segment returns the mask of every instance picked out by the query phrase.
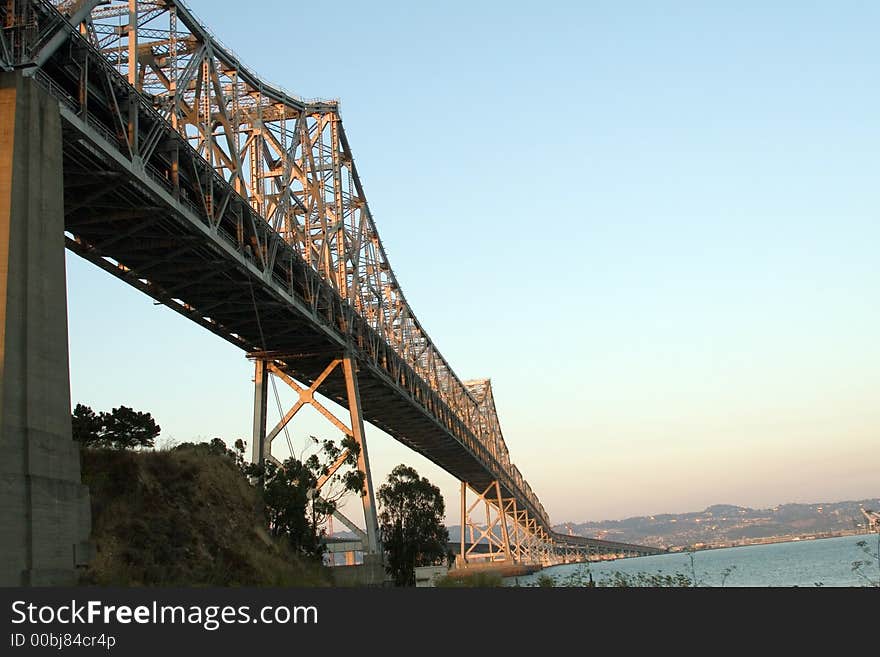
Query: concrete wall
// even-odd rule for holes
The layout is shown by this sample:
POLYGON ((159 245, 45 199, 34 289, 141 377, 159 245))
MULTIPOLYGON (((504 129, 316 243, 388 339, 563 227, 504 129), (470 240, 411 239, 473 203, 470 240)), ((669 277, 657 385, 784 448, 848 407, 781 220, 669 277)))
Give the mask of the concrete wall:
POLYGON ((65 270, 61 124, 57 102, 19 73, 4 73, 0 75, 0 457, 0 586, 75 584, 77 564, 83 564, 89 555, 90 513, 88 491, 81 483, 79 452, 71 437, 65 270))
POLYGON ((415 568, 415 583, 416 587, 436 587, 436 581, 446 576, 449 570, 448 566, 423 566, 415 568))
POLYGON ((335 566, 330 569, 334 584, 341 587, 375 587, 390 586, 393 582, 386 573, 381 557, 373 554, 364 554, 364 564, 355 565, 335 566))

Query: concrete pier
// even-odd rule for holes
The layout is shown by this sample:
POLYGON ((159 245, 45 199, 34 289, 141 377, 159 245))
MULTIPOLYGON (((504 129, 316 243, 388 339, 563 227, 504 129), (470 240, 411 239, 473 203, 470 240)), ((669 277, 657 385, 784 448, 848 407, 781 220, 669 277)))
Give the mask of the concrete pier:
POLYGON ((0 456, 0 586, 70 585, 76 583, 76 566, 86 562, 89 552, 90 515, 88 489, 81 484, 79 451, 71 436, 64 238, 64 208, 61 121, 57 102, 19 73, 0 73, 0 456))

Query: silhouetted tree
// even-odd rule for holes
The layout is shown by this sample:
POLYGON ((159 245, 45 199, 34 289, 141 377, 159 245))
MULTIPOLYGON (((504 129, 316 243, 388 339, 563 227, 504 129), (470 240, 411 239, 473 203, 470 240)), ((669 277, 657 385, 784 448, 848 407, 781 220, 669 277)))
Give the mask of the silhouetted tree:
POLYGON ((91 408, 78 402, 72 414, 72 433, 73 439, 79 442, 84 446, 96 446, 101 437, 102 425, 101 418, 91 408))
POLYGON ((420 477, 415 469, 402 464, 394 468, 377 492, 381 511, 379 518, 383 546, 387 560, 386 569, 398 586, 413 586, 415 582, 415 567, 443 563, 447 555, 448 531, 443 522, 445 506, 441 491, 425 477, 420 477))
POLYGON ((360 448, 351 437, 345 437, 338 446, 331 440, 320 441, 311 436, 311 447, 317 451, 307 457, 301 453, 300 458, 290 457, 279 466, 270 460, 266 462, 263 477, 263 496, 266 507, 271 534, 278 536, 287 535, 293 548, 306 556, 320 560, 325 550, 325 546, 322 540, 324 533, 322 526, 330 515, 334 513, 341 498, 351 492, 362 493, 364 478, 364 473, 356 469, 360 448), (342 461, 334 473, 330 475, 330 467, 338 461, 342 461), (320 490, 316 491, 319 482, 323 477, 327 477, 320 490))
POLYGON ((172 449, 173 451, 192 450, 202 450, 211 454, 228 457, 244 475, 251 477, 255 477, 259 475, 261 471, 258 466, 252 464, 245 460, 245 456, 246 442, 242 439, 236 439, 232 448, 227 448, 225 441, 218 437, 214 437, 210 442, 202 442, 196 443, 190 442, 186 442, 175 445, 172 449))
POLYGON ((153 447, 155 438, 159 435, 161 428, 148 412, 139 412, 125 406, 121 406, 108 413, 102 413, 101 417, 103 424, 102 440, 110 446, 122 449, 138 447, 153 447))
POLYGON ((140 447, 153 447, 155 438, 159 435, 161 428, 148 412, 139 412, 123 405, 108 412, 95 413, 91 408, 81 404, 77 404, 72 415, 72 437, 86 447, 97 447, 121 449, 140 447))

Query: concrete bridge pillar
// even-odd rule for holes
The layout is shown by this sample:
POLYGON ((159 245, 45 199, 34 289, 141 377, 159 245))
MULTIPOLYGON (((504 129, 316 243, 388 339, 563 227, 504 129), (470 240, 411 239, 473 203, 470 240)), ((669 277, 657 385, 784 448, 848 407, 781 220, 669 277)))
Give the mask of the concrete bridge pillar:
POLYGON ((0 73, 0 456, 0 586, 70 585, 76 583, 76 566, 87 562, 90 515, 88 489, 81 484, 79 448, 71 439, 71 431, 65 270, 61 124, 58 103, 20 73, 0 73))

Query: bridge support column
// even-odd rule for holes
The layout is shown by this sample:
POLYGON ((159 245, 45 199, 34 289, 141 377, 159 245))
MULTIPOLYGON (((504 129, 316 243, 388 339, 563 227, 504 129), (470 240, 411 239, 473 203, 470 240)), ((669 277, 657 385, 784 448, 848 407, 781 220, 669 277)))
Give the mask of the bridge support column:
POLYGON ((543 528, 538 528, 536 533, 537 535, 537 543, 538 561, 545 566, 550 565, 551 560, 550 557, 550 547, 549 538, 543 528))
POLYGON ((495 489, 498 509, 500 517, 500 523, 502 534, 502 541, 506 559, 507 561, 511 561, 511 556, 510 541, 507 522, 507 515, 500 491, 500 487, 497 480, 495 482, 495 489))
POLYGON ((504 514, 510 522, 508 526, 508 533, 511 557, 514 563, 531 563, 535 561, 531 552, 531 546, 533 539, 529 515, 527 509, 520 508, 515 498, 507 498, 502 500, 504 514))
POLYGON ((359 392, 357 382, 356 364, 350 355, 346 355, 343 359, 343 363, 351 424, 351 430, 352 436, 360 448, 358 459, 358 469, 365 473, 364 486, 362 498, 367 537, 368 554, 381 555, 381 550, 374 492, 369 464, 359 392))
MULTIPOLYGON (((374 492, 365 437, 364 425, 357 382, 357 366, 355 360, 348 354, 333 359, 308 387, 299 384, 284 369, 283 359, 286 355, 273 352, 250 353, 250 358, 255 361, 255 393, 253 462, 259 463, 272 458, 271 449, 273 442, 298 412, 306 405, 311 405, 338 429, 354 440, 358 446, 358 469, 365 473, 364 488, 361 495, 366 529, 362 538, 364 545, 364 563, 382 569, 382 551, 379 533, 374 492), (268 433, 266 421, 269 377, 271 373, 294 390, 300 398, 268 433), (318 389, 334 372, 338 372, 337 368, 341 369, 344 377, 350 425, 337 417, 314 397, 318 389)), ((344 459, 344 454, 331 469, 338 467, 344 459)), ((337 512, 336 516, 345 522, 350 522, 337 512)), ((319 481, 315 494, 325 482, 319 481)), ((349 529, 360 530, 352 524, 349 529)))
POLYGON ((258 358, 254 360, 255 366, 254 389, 254 410, 252 452, 252 462, 262 466, 270 452, 270 444, 266 440, 268 390, 268 376, 269 372, 266 361, 258 358))
POLYGON ((471 488, 469 484, 463 483, 461 491, 462 524, 461 529, 463 535, 467 530, 470 547, 465 550, 465 539, 461 541, 460 565, 481 560, 490 561, 511 561, 511 553, 504 509, 497 480, 481 491, 471 488), (485 509, 485 523, 473 517, 472 514, 482 501, 485 509), (467 504, 467 491, 470 487, 478 497, 469 507, 467 504), (485 538, 488 552, 477 552, 478 547, 485 538), (496 527, 501 535, 496 532, 496 527))
POLYGON ((524 561, 522 548, 523 538, 523 529, 519 521, 519 516, 515 497, 503 500, 505 514, 513 521, 508 530, 511 553, 513 560, 517 563, 521 563, 524 561))
POLYGON ((460 521, 460 539, 459 567, 464 567, 466 560, 466 529, 468 525, 467 520, 467 482, 461 481, 460 504, 460 510, 461 514, 460 521))
POLYGON ((81 484, 79 446, 72 441, 66 302, 61 122, 57 103, 19 73, 0 73, 0 455, 0 586, 69 585, 76 583, 76 566, 85 564, 89 556, 90 512, 88 489, 81 484))

